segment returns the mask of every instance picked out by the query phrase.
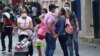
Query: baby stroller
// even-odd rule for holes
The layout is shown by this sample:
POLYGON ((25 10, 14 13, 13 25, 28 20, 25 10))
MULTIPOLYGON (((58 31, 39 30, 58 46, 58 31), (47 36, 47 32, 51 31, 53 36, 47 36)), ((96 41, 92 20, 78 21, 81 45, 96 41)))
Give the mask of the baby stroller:
POLYGON ((20 32, 18 37, 19 39, 18 43, 16 44, 15 49, 14 56, 28 56, 28 55, 32 56, 33 54, 33 49, 32 38, 33 34, 32 36, 33 32, 32 29, 25 29, 24 31, 20 32))

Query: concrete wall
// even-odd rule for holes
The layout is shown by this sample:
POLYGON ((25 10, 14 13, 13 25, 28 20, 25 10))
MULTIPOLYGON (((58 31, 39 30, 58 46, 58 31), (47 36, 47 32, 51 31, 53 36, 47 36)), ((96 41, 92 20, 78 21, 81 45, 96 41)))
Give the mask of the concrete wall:
POLYGON ((90 27, 91 23, 93 26, 93 16, 92 7, 91 0, 81 0, 81 7, 82 17, 81 15, 82 19, 82 31, 80 32, 80 36, 92 36, 92 38, 94 34, 93 33, 93 27, 90 27))

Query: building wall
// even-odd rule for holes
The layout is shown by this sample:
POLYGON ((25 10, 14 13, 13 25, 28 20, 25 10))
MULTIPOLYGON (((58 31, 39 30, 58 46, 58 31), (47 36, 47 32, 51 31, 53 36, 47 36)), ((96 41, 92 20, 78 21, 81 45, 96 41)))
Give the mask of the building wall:
POLYGON ((93 32, 94 34, 93 30, 93 27, 90 27, 90 25, 93 25, 93 15, 92 8, 92 4, 91 0, 81 0, 81 8, 82 16, 81 14, 82 24, 82 29, 80 33, 81 36, 94 36, 93 32))
POLYGON ((67 0, 30 0, 33 1, 39 1, 41 4, 43 8, 47 8, 49 4, 53 3, 54 4, 55 4, 60 7, 64 7, 62 6, 66 3, 64 2, 67 2, 67 0))

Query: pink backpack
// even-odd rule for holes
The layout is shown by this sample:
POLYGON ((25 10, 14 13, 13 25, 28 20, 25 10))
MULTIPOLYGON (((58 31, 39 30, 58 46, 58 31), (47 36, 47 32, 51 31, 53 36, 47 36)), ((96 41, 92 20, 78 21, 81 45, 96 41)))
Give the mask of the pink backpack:
POLYGON ((65 26, 65 32, 68 34, 72 34, 73 30, 73 28, 72 27, 69 19, 66 19, 65 26))
POLYGON ((42 24, 39 24, 38 29, 38 33, 37 31, 38 38, 42 40, 42 38, 43 40, 46 34, 46 28, 44 23, 40 23, 42 24))

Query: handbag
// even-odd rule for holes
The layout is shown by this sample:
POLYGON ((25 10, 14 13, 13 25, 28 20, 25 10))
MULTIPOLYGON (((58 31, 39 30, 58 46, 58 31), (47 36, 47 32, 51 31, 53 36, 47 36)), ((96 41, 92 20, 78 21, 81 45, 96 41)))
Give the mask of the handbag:
POLYGON ((72 34, 73 30, 73 27, 72 27, 69 19, 67 17, 65 24, 65 32, 68 34, 72 34))

